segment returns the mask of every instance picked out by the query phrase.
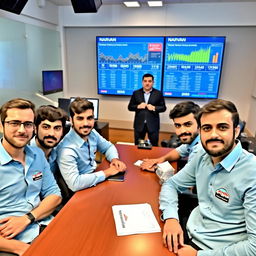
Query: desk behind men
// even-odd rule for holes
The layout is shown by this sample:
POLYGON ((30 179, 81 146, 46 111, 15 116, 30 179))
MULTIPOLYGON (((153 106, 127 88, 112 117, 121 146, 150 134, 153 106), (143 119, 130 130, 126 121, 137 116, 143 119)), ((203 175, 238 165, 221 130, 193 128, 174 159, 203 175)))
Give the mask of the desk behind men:
MULTIPOLYGON (((83 190, 76 193, 44 231, 31 246, 24 256, 46 256, 61 256, 65 255, 72 256, 88 255, 95 256, 154 256, 158 255, 165 256, 173 256, 162 244, 162 233, 141 234, 117 237, 116 233, 115 226, 111 205, 122 204, 149 203, 152 207, 154 213, 162 229, 163 223, 159 220, 160 213, 158 209, 158 199, 160 188, 158 177, 153 173, 141 171, 138 167, 134 166, 134 162, 140 159, 152 157, 158 157, 168 152, 171 148, 161 148, 155 147, 151 150, 147 150, 139 149, 135 146, 125 145, 117 145, 120 157, 127 165, 126 179, 124 182, 106 181, 94 187, 83 190)), ((103 161, 98 170, 107 166, 107 162, 103 161)))

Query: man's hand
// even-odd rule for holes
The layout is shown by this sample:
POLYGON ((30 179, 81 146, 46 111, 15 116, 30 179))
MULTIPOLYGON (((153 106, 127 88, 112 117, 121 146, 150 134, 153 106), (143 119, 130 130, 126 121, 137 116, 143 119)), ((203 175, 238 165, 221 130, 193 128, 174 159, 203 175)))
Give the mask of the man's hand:
POLYGON ((177 219, 167 219, 164 226, 163 231, 163 242, 165 247, 168 247, 169 250, 175 253, 178 253, 178 247, 183 246, 184 246, 184 238, 182 229, 177 219))
POLYGON ((110 176, 114 175, 120 172, 119 169, 118 169, 113 165, 103 171, 104 173, 106 178, 110 176))
POLYGON ((125 171, 126 167, 125 163, 116 158, 112 159, 112 160, 110 164, 110 166, 112 166, 116 167, 119 171, 120 172, 121 172, 125 171))
POLYGON ((137 107, 139 109, 145 109, 147 106, 148 105, 144 102, 140 103, 137 107))
POLYGON ((178 248, 178 252, 177 255, 180 256, 196 256, 197 254, 197 250, 196 250, 192 247, 188 245, 186 245, 182 246, 179 250, 178 248))
POLYGON ((159 159, 143 159, 143 161, 141 165, 140 166, 141 169, 144 170, 154 172, 157 164, 159 163, 159 159))
POLYGON ((2 224, 0 227, 0 235, 5 238, 7 239, 11 239, 20 233, 30 224, 30 220, 24 215, 25 216, 11 216, 0 220, 0 224, 2 224))
POLYGON ((155 106, 151 105, 152 104, 147 104, 147 109, 151 111, 155 111, 155 106))

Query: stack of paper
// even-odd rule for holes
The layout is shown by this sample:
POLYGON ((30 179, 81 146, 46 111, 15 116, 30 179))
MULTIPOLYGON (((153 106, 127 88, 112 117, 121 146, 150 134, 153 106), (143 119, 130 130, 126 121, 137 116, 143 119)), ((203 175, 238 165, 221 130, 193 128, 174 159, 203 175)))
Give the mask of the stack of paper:
POLYGON ((146 233, 152 233, 161 231, 160 227, 154 215, 151 206, 146 203, 144 204, 119 205, 112 206, 112 209, 116 226, 117 235, 120 236, 133 234, 146 233))

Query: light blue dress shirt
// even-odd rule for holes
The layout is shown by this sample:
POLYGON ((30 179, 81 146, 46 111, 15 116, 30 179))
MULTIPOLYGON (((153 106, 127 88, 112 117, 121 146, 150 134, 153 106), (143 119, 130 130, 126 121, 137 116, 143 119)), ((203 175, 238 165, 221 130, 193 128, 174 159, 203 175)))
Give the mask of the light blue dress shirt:
MULTIPOLYGON (((50 166, 50 168, 53 173, 53 175, 58 168, 57 161, 57 152, 56 148, 52 148, 52 149, 49 156, 47 160, 50 166)), ((34 147, 38 147, 36 143, 35 136, 31 139, 30 144, 30 145, 34 147)))
POLYGON ((108 161, 110 161, 115 158, 118 158, 118 153, 114 145, 105 139, 94 129, 93 129, 88 137, 88 142, 85 142, 72 128, 67 135, 63 139, 60 143, 57 148, 57 153, 58 155, 57 160, 59 168, 64 179, 68 186, 72 191, 76 191, 84 189, 96 185, 96 184, 105 180, 105 176, 104 171, 94 172, 97 166, 95 160, 95 155, 97 151, 104 153, 108 161))
MULTIPOLYGON (((22 216, 31 211, 39 205, 41 201, 41 199, 53 194, 55 195, 62 196, 54 178, 49 165, 45 158, 42 150, 38 148, 29 146, 25 146, 25 168, 20 162, 13 160, 11 156, 6 151, 0 142, 0 219, 10 216, 22 216)), ((22 232, 14 238, 26 242, 30 242, 39 235, 39 230, 40 224, 47 225, 53 217, 49 215, 49 217, 31 224, 22 232)))
POLYGON ((224 158, 221 162, 214 166, 209 155, 202 151, 197 153, 183 169, 163 184, 160 194, 160 208, 163 212, 163 219, 174 218, 178 219, 177 208, 177 191, 182 192, 187 188, 196 185, 199 203, 199 206, 192 211, 187 224, 187 230, 193 242, 203 249, 198 252, 198 256, 256 256, 256 157, 242 149, 239 141, 236 146, 229 155, 224 158))
POLYGON ((193 158, 191 157, 199 151, 199 150, 203 149, 201 143, 200 139, 200 135, 197 135, 193 141, 189 144, 183 144, 176 148, 175 149, 179 154, 181 158, 185 158, 188 157, 188 161, 193 158))

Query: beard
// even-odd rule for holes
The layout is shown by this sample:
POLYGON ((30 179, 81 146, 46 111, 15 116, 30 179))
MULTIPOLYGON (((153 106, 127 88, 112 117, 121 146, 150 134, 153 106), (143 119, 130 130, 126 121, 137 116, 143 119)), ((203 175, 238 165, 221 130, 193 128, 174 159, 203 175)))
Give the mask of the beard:
MULTIPOLYGON (((22 143, 18 143, 14 140, 10 138, 9 138, 6 136, 4 136, 4 138, 8 143, 9 144, 14 148, 19 149, 21 149, 27 145, 29 141, 32 137, 32 134, 30 138, 28 137, 30 136, 25 135, 27 136, 23 135, 25 138, 28 138, 27 141, 26 141, 22 143)), ((22 136, 21 134, 20 136, 22 136)))
POLYGON ((194 134, 190 133, 183 133, 179 135, 178 136, 178 137, 182 143, 183 144, 191 144, 194 139, 195 139, 198 134, 199 133, 192 133, 194 134), (183 140, 182 136, 191 136, 187 138, 185 139, 187 140, 183 140))
POLYGON ((204 149, 210 156, 215 157, 226 156, 232 149, 235 143, 235 132, 233 135, 232 141, 229 143, 225 145, 224 141, 219 139, 210 139, 205 142, 205 145, 203 142, 202 145, 204 149), (211 142, 212 141, 218 141, 224 144, 223 148, 218 150, 210 149, 207 148, 207 143, 211 142))
POLYGON ((58 143, 58 141, 55 137, 51 136, 45 136, 42 141, 37 135, 36 138, 38 142, 41 146, 42 147, 46 149, 50 149, 55 147, 58 143), (48 138, 52 139, 56 141, 56 143, 49 145, 44 142, 44 140, 48 139, 48 138))
POLYGON ((84 139, 85 138, 90 135, 91 132, 93 128, 92 126, 83 126, 78 128, 78 130, 74 125, 73 128, 75 131, 80 137, 84 139), (89 132, 86 133, 86 134, 80 131, 81 130, 85 128, 90 129, 89 132))

